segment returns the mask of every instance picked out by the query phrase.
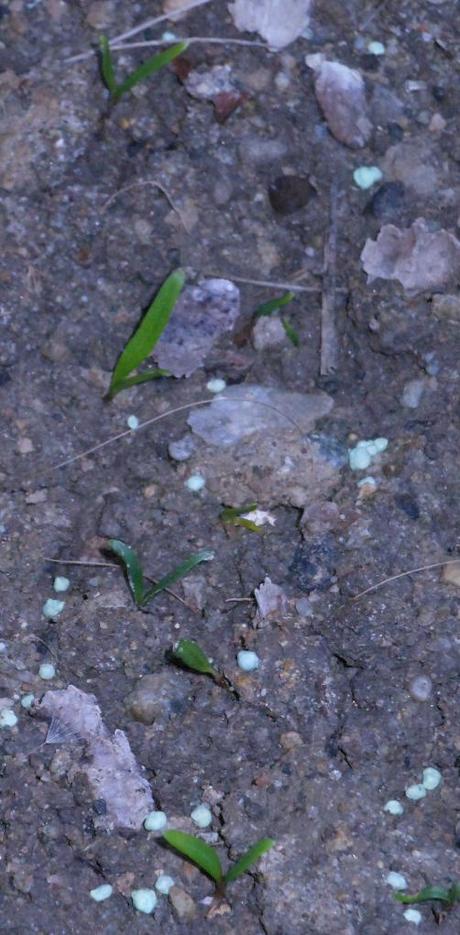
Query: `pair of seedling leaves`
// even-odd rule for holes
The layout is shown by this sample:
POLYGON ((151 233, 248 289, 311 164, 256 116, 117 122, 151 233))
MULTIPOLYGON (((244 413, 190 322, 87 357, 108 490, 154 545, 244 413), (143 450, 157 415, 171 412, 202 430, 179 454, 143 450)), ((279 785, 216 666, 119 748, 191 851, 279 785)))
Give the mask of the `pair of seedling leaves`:
POLYGON ((216 896, 223 898, 227 884, 232 882, 247 871, 256 861, 274 845, 274 840, 269 838, 262 838, 252 846, 230 867, 228 871, 224 874, 219 858, 215 850, 199 838, 177 830, 170 830, 163 833, 164 840, 194 863, 214 881, 216 888, 216 896))

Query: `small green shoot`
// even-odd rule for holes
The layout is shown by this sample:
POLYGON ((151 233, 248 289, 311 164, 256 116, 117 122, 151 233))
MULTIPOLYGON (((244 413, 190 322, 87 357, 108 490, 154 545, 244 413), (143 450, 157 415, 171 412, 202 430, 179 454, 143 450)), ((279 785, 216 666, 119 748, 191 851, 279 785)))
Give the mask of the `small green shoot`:
POLYGON ((217 685, 227 690, 233 695, 239 697, 238 693, 230 681, 225 675, 214 668, 206 655, 199 645, 196 641, 185 639, 180 639, 175 645, 170 656, 171 660, 181 664, 186 668, 201 674, 209 675, 217 685))
POLYGON ((257 525, 252 521, 246 518, 245 515, 257 509, 257 503, 249 503, 240 508, 224 508, 220 514, 220 518, 222 522, 228 525, 241 526, 253 532, 262 533, 263 531, 262 527, 257 525))
POLYGON ((120 391, 129 387, 161 376, 168 375, 167 370, 153 369, 131 376, 133 370, 137 369, 151 353, 154 347, 167 325, 185 282, 185 274, 181 269, 177 269, 167 277, 153 301, 150 305, 136 330, 127 343, 118 360, 113 372, 107 396, 110 400, 120 391))
POLYGON ((286 318, 282 318, 281 321, 285 332, 292 344, 296 347, 300 347, 300 339, 298 333, 286 318))
POLYGON ((295 298, 295 294, 291 291, 287 291, 280 296, 258 306, 255 312, 255 317, 257 318, 265 316, 269 316, 291 302, 295 298))
POLYGON ((443 902, 449 907, 453 906, 455 902, 460 901, 460 883, 454 883, 448 888, 432 885, 427 886, 414 895, 405 894, 401 892, 394 893, 394 898, 399 902, 403 904, 408 904, 419 903, 434 900, 443 902))
POLYGON ((173 658, 180 662, 183 666, 196 672, 203 674, 207 674, 214 678, 219 675, 212 666, 207 657, 201 648, 194 640, 182 639, 175 644, 173 652, 173 658))
POLYGON ((192 555, 151 587, 146 587, 144 575, 141 562, 135 550, 120 540, 112 539, 108 542, 109 549, 120 558, 124 566, 130 589, 137 607, 143 608, 158 594, 164 590, 169 589, 171 585, 186 575, 199 564, 214 558, 214 551, 207 549, 203 549, 192 555))
POLYGON ((241 858, 230 867, 226 874, 224 874, 218 857, 214 849, 199 838, 177 830, 165 831, 163 837, 177 851, 187 857, 214 881, 216 888, 216 895, 223 897, 225 893, 226 885, 235 880, 244 873, 265 853, 275 844, 274 839, 264 838, 255 843, 241 858))
POLYGON ((187 48, 187 42, 180 42, 153 56, 143 63, 119 85, 116 80, 109 40, 103 34, 100 38, 100 63, 102 79, 110 93, 113 103, 119 101, 122 96, 140 82, 170 63, 187 48))

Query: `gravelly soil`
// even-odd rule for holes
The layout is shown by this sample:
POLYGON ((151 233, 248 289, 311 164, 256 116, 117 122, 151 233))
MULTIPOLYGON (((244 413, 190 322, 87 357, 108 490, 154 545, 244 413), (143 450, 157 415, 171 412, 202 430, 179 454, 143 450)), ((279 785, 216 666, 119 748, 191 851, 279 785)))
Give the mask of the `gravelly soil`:
MULTIPOLYGON (((375 236, 383 220, 405 227, 418 217, 454 231, 460 214, 458 37, 454 3, 318 3, 309 40, 302 38, 280 54, 254 48, 199 45, 186 51, 192 66, 228 65, 247 98, 225 123, 217 123, 211 104, 191 98, 171 68, 138 87, 110 113, 94 60, 61 66, 67 55, 86 49, 102 28, 112 36, 152 15, 152 3, 14 2, 0 7, 3 135, 0 142, 1 294, 0 394, 2 398, 1 505, 2 640, 0 705, 14 708, 19 723, 1 731, 1 910, 3 931, 47 935, 160 931, 300 935, 401 935, 412 930, 385 879, 390 870, 404 873, 410 890, 458 878, 459 584, 445 582, 437 570, 400 578, 354 602, 353 597, 386 576, 458 555, 458 322, 434 317, 429 294, 408 299, 396 283, 366 284, 358 259, 366 238, 375 236), (53 466, 123 431, 130 413, 142 420, 207 396, 206 381, 211 377, 299 392, 328 391, 335 405, 315 429, 345 447, 358 438, 389 437, 388 449, 369 470, 379 482, 374 496, 363 497, 348 466, 340 468, 326 503, 311 491, 304 514, 268 485, 262 498, 277 521, 260 535, 220 523, 225 476, 194 496, 183 484, 193 467, 210 464, 210 451, 183 465, 169 458, 168 444, 189 432, 183 412, 57 470, 53 466), (319 377, 320 293, 301 293, 288 311, 301 342, 257 351, 251 342, 252 311, 277 291, 242 285, 242 313, 237 326, 188 380, 166 379, 127 391, 110 403, 102 401, 116 357, 164 277, 180 263, 192 278, 208 274, 290 282, 303 269, 306 284, 320 286, 332 182, 338 186, 337 311, 340 353, 336 374, 319 377), (277 840, 273 850, 229 891, 230 911, 206 919, 212 887, 205 877, 144 831, 97 831, 98 808, 77 764, 86 755, 78 743, 44 744, 46 726, 19 698, 70 685, 95 694, 108 729, 122 728, 171 826, 184 820, 201 800, 213 806, 215 840, 225 861, 267 834, 277 840), (356 152, 332 139, 319 112, 304 54, 320 50, 363 71, 375 130, 368 147, 356 152), (142 553, 146 570, 159 577, 196 549, 212 546, 217 556, 176 589, 196 610, 162 593, 145 613, 135 609, 120 569, 51 564, 50 559, 104 561, 100 549, 107 537, 121 537, 142 553), (359 165, 382 164, 390 146, 413 143, 410 160, 432 173, 368 208, 373 195, 354 186, 351 173, 359 165), (178 636, 196 638, 238 688, 239 700, 210 681, 171 666, 164 654, 178 636), (160 896, 154 918, 134 912, 129 891, 153 885, 160 871, 169 873, 194 898, 195 917, 179 919, 167 898, 160 896), (284 619, 255 627, 255 603, 248 599, 267 574, 292 598, 310 598, 284 619), (282 173, 308 177, 317 193, 292 215, 274 212, 267 189, 282 173), (165 703, 150 726, 133 719, 128 697, 143 675, 156 672, 165 703), (64 610, 54 622, 41 614, 57 570, 72 580, 64 610), (417 803, 403 793, 429 765, 442 771, 442 786, 417 803), (241 646, 256 650, 262 664, 246 676, 235 667, 241 646), (404 386, 423 379, 424 393, 414 409, 402 404, 404 386), (431 678, 429 697, 419 702, 409 688, 418 674, 431 678), (97 905, 88 892, 104 881, 114 886, 113 897, 97 905), (47 686, 37 675, 42 662, 54 663, 57 675, 47 686), (405 805, 401 818, 383 812, 386 801, 397 798, 405 805), (368 55, 369 39, 385 43, 385 56, 368 55), (443 129, 429 129, 433 113, 443 116, 443 129)), ((217 2, 188 16, 182 34, 235 36, 235 30, 217 2)), ((421 908, 420 934, 460 931, 459 909, 443 914, 429 903, 421 908)), ((127 70, 139 59, 119 59, 127 70)))

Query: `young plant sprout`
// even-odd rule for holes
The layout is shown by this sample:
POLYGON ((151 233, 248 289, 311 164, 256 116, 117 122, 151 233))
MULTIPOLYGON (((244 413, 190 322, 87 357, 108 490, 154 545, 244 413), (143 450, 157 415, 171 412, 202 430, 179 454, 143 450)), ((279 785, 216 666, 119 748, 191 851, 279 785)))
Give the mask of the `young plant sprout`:
POLYGON ((275 841, 269 838, 263 838, 258 841, 247 851, 224 873, 218 856, 215 850, 199 838, 177 830, 165 831, 163 836, 168 844, 195 864, 215 882, 217 898, 224 898, 227 884, 235 880, 244 873, 265 853, 274 845, 275 841))
POLYGON ((196 641, 185 639, 181 639, 174 645, 172 653, 172 659, 186 668, 201 674, 209 675, 213 679, 215 683, 229 691, 233 694, 238 694, 224 674, 217 671, 212 665, 208 658, 196 641))
POLYGON ((155 597, 162 591, 168 589, 177 581, 186 575, 199 564, 214 559, 214 552, 209 549, 203 549, 192 555, 151 587, 146 586, 141 562, 135 550, 120 540, 112 539, 108 541, 108 546, 122 561, 133 598, 138 608, 142 609, 155 597))
POLYGON ((225 507, 220 514, 220 518, 223 523, 228 525, 241 526, 253 532, 261 533, 264 530, 254 522, 246 517, 246 514, 253 512, 257 508, 257 504, 255 503, 249 503, 240 508, 225 507))
POLYGON ((452 907, 454 903, 460 901, 460 883, 454 883, 448 888, 434 885, 430 885, 424 888, 415 894, 411 895, 398 892, 394 894, 394 898, 399 902, 403 904, 411 904, 425 902, 433 900, 445 903, 448 907, 452 907))
POLYGON ((187 42, 180 42, 153 56, 143 63, 119 85, 116 80, 112 57, 108 38, 104 34, 100 38, 100 66, 102 79, 111 96, 112 102, 117 103, 124 94, 129 91, 137 84, 168 64, 184 51, 187 46, 187 42))
POLYGON ((130 376, 149 356, 167 325, 185 282, 185 274, 181 269, 177 269, 167 277, 156 296, 143 317, 139 325, 126 345, 117 362, 113 372, 107 396, 109 400, 122 390, 141 383, 163 376, 169 375, 168 371, 157 368, 153 368, 134 375, 130 376))

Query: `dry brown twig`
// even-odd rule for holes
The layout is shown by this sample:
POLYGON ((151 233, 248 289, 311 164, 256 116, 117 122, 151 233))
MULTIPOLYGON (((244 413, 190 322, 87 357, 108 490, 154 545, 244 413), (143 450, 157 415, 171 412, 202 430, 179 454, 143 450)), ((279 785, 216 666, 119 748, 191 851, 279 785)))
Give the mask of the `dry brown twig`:
POLYGON ((335 317, 336 275, 337 240, 337 203, 338 197, 336 184, 334 182, 331 188, 330 211, 330 222, 324 248, 324 260, 321 317, 321 339, 320 362, 320 374, 324 376, 336 371, 338 365, 339 347, 335 317))

